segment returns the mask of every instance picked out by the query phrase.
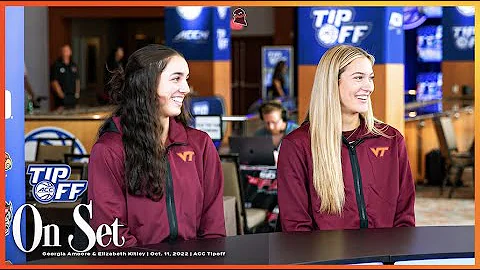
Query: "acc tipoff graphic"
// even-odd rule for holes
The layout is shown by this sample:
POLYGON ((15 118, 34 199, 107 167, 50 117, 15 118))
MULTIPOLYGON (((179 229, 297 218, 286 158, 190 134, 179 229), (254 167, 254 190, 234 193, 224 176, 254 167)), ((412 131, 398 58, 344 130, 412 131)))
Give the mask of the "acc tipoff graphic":
POLYGON ((353 22, 355 15, 354 9, 346 8, 339 8, 337 9, 312 9, 311 16, 313 19, 313 26, 316 30, 316 38, 319 43, 326 47, 330 47, 339 44, 352 44, 356 45, 360 44, 363 39, 367 37, 371 29, 371 23, 365 22, 353 22))
POLYGON ((30 178, 29 182, 32 187, 33 198, 40 203, 45 204, 52 202, 75 202, 79 197, 87 188, 87 180, 76 180, 72 181, 68 180, 71 173, 70 166, 62 164, 55 165, 41 164, 30 164, 27 170, 27 174, 30 174, 30 178))

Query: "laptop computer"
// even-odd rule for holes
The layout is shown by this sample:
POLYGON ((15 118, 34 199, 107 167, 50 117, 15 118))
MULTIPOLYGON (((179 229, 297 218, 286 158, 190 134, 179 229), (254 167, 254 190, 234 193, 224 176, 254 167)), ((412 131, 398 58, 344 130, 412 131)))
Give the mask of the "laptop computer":
POLYGON ((275 164, 274 153, 275 147, 272 142, 271 138, 265 137, 229 137, 230 152, 235 153, 239 153, 240 164, 249 165, 263 165, 274 166, 275 164))

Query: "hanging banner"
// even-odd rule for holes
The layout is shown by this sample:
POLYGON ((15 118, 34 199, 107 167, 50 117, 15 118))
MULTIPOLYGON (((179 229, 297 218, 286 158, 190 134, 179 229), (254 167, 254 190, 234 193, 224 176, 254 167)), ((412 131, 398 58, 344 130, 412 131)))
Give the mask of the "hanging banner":
MULTIPOLYGON (((18 248, 14 241, 12 228, 14 215, 17 209, 25 203, 25 178, 24 145, 24 46, 24 7, 6 7, 5 30, 5 61, 5 76, 6 80, 5 101, 5 128, 6 132, 5 173, 6 191, 5 214, 6 259, 9 263, 16 264, 24 264, 26 261, 25 253, 18 248)), ((25 222, 25 212, 23 212, 20 224, 20 231, 21 239, 26 239, 25 222)))
POLYGON ((323 54, 330 48, 336 45, 346 44, 361 47, 374 55, 376 59, 376 64, 399 63, 404 63, 404 32, 403 25, 404 19, 403 8, 399 7, 299 7, 297 12, 298 16, 297 36, 298 46, 298 65, 317 65, 323 54))
POLYGON ((442 22, 443 26, 443 60, 451 61, 474 60, 475 30, 474 22, 475 20, 475 7, 463 6, 457 7, 444 7, 442 22))
POLYGON ((166 45, 171 47, 181 52, 187 60, 230 60, 230 7, 212 7, 190 6, 180 6, 178 7, 169 7, 165 8, 165 21, 169 22, 165 27, 166 45))
POLYGON ((273 90, 273 77, 275 73, 275 69, 278 68, 278 72, 280 76, 282 76, 284 80, 283 85, 283 90, 285 94, 285 97, 293 97, 293 84, 294 86, 293 77, 293 69, 294 65, 293 54, 293 46, 262 46, 262 99, 271 99, 271 92, 269 89, 273 90), (279 64, 282 60, 284 64, 284 68, 279 64))

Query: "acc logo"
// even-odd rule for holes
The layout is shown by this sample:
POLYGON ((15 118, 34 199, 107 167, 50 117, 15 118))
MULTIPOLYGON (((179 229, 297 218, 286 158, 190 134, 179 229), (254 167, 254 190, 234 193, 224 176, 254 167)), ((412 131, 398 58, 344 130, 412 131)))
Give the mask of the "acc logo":
MULTIPOLYGON (((56 127, 41 127, 31 131, 25 135, 25 161, 31 161, 35 160, 35 158, 37 143, 36 138, 49 138, 56 139, 58 140, 53 140, 43 141, 43 143, 51 145, 67 145, 68 141, 63 141, 57 139, 64 139, 75 138, 73 134, 63 129, 56 127)), ((86 148, 82 144, 77 138, 74 143, 74 154, 87 154, 86 148)), ((84 162, 82 159, 81 162, 84 162)))
POLYGON ((11 201, 9 202, 5 201, 5 236, 9 235, 11 223, 13 219, 13 205, 11 201))
POLYGON ((453 33, 453 37, 455 41, 455 45, 457 49, 462 50, 473 49, 475 42, 475 27, 473 26, 453 26, 452 29, 453 33))
POLYGON ((76 180, 72 181, 68 180, 71 172, 70 166, 62 164, 55 165, 37 164, 30 164, 27 170, 27 174, 31 174, 29 182, 32 187, 33 196, 39 203, 46 204, 53 202, 75 202, 82 193, 87 189, 87 180, 76 180))
POLYGON ((362 40, 368 36, 371 30, 371 23, 361 22, 353 22, 354 16, 354 9, 314 9, 311 14, 314 18, 314 22, 313 26, 316 31, 316 40, 322 45, 328 47, 338 44, 360 44, 362 40))
POLYGON ((198 18, 201 13, 203 8, 202 7, 192 6, 185 6, 183 7, 177 7, 176 10, 178 15, 185 20, 194 20, 198 18))
POLYGON ((10 119, 12 116, 12 99, 11 92, 7 90, 5 90, 5 119, 10 119))
POLYGON ((5 154, 5 171, 9 171, 12 167, 13 162, 10 156, 6 151, 5 154))
POLYGON ((177 34, 174 38, 173 40, 174 42, 191 41, 195 41, 199 43, 205 42, 207 41, 209 37, 210 31, 206 30, 183 30, 177 34))

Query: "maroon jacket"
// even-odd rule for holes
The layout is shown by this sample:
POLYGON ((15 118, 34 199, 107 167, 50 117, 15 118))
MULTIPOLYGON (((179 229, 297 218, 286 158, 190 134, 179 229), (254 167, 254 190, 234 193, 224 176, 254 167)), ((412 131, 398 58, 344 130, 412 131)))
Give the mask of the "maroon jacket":
MULTIPOLYGON (((102 224, 112 224, 115 218, 119 218, 119 223, 125 225, 119 229, 119 240, 123 236, 126 240, 122 248, 157 243, 167 240, 224 237, 226 233, 225 229, 223 203, 223 175, 219 156, 210 137, 204 132, 191 128, 186 128, 180 123, 171 118, 167 143, 169 166, 169 179, 166 179, 166 186, 164 195, 160 201, 155 202, 145 197, 134 196, 127 193, 126 182, 124 174, 124 151, 120 121, 119 117, 113 117, 109 131, 103 133, 93 147, 90 158, 88 174, 88 199, 92 200, 93 208, 90 224, 95 231, 102 224)), ((111 243, 106 249, 115 248, 111 243)), ((104 244, 109 240, 105 237, 104 244)))
POLYGON ((415 194, 414 182, 411 172, 404 139, 400 132, 389 125, 385 133, 395 137, 387 138, 370 134, 366 134, 367 130, 362 119, 360 128, 350 139, 355 141, 350 144, 343 138, 341 153, 342 169, 345 186, 345 202, 343 216, 331 215, 319 212, 320 201, 313 185, 312 157, 310 140, 309 123, 305 123, 299 128, 283 138, 280 150, 277 173, 279 212, 283 231, 302 231, 371 228, 410 226, 415 226, 414 206, 415 194))

